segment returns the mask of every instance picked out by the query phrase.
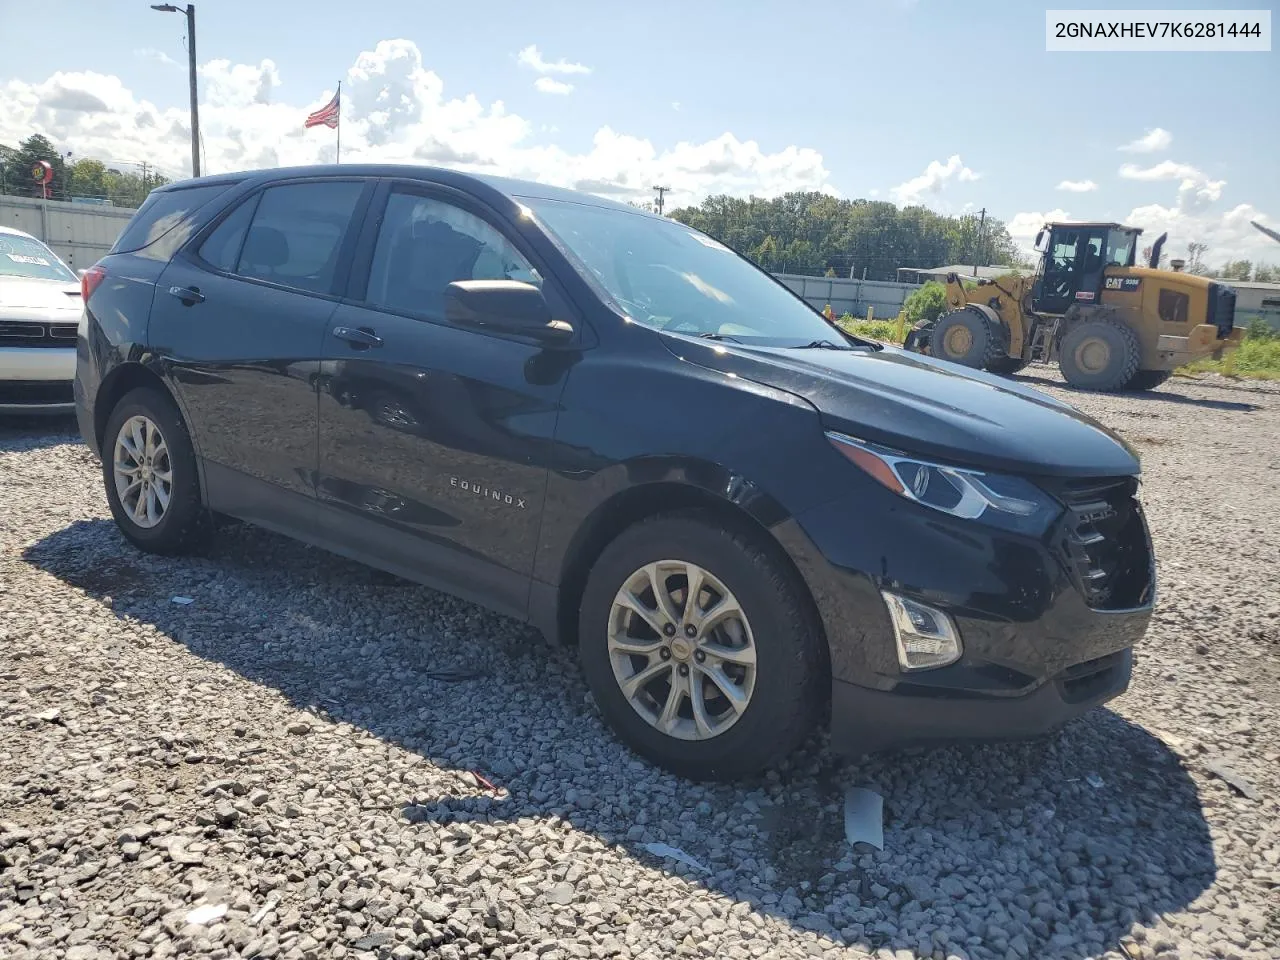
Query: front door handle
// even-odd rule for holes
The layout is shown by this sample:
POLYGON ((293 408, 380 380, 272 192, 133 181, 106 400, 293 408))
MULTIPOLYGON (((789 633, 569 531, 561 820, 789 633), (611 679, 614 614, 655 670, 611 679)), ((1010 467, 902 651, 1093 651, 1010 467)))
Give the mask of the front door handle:
POLYGON ((338 326, 333 329, 333 335, 338 338, 349 342, 353 347, 361 349, 372 347, 379 347, 383 345, 383 339, 377 335, 371 328, 365 327, 355 328, 344 326, 338 326))
POLYGON ((195 303, 204 302, 206 298, 204 294, 197 288, 193 287, 183 287, 174 285, 169 288, 168 293, 184 302, 188 306, 195 303))

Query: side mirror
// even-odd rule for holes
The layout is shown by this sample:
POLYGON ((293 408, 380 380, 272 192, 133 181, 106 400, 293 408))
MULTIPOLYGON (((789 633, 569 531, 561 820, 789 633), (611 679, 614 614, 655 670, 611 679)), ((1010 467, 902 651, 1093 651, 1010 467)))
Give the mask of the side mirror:
POLYGON ((1044 253, 1047 248, 1047 229, 1041 228, 1036 237, 1033 249, 1038 253, 1044 253))
POLYGON ((450 283, 444 290, 445 317, 449 322, 483 331, 524 336, 548 342, 565 341, 574 334, 573 326, 564 321, 553 320, 548 303, 539 288, 526 282, 507 280, 469 280, 450 283))

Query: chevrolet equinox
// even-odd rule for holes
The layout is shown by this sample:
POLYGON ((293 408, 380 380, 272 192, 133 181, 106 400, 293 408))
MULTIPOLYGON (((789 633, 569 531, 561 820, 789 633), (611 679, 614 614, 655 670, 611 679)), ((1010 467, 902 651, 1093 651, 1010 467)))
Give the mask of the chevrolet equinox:
POLYGON ((1133 648, 1148 624, 1155 592, 1152 546, 1137 495, 1139 460, 1118 437, 1071 407, 1019 384, 845 334, 770 276, 710 237, 672 220, 568 190, 424 167, 340 165, 206 177, 154 190, 107 256, 83 275, 75 395, 81 433, 101 460, 108 503, 123 535, 141 550, 173 555, 197 547, 218 514, 257 524, 530 622, 550 637, 577 644, 589 688, 614 732, 642 756, 690 778, 739 778, 781 761, 820 723, 841 752, 856 753, 955 738, 999 739, 1039 735, 1127 689, 1133 648))

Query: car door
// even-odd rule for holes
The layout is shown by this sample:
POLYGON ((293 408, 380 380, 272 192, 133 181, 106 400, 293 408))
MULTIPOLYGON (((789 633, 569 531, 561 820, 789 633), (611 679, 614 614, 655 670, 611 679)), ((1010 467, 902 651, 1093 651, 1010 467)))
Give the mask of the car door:
POLYGON ((373 187, 372 180, 330 178, 272 184, 240 200, 171 261, 158 282, 151 318, 150 340, 163 357, 201 456, 207 495, 212 508, 271 526, 292 526, 314 520, 314 480, 318 462, 316 434, 317 382, 322 341, 338 301, 335 293, 346 281, 358 210, 373 187))
POLYGON ((321 526, 345 551, 513 614, 525 613, 559 399, 577 348, 547 348, 536 343, 452 325, 443 316, 444 287, 456 279, 520 279, 540 285, 557 315, 566 314, 567 301, 536 269, 528 253, 491 212, 456 192, 400 183, 384 186, 385 199, 374 199, 350 300, 337 309, 324 339, 319 422, 321 526))

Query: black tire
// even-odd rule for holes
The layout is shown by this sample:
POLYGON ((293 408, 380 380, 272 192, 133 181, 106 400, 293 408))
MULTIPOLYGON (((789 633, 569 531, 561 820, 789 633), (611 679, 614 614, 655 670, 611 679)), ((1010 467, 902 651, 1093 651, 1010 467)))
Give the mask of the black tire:
MULTIPOLYGON (((659 516, 628 528, 607 546, 591 570, 580 609, 579 644, 584 674, 604 718, 623 741, 644 758, 680 776, 696 780, 731 780, 756 774, 783 761, 802 743, 822 716, 829 694, 824 641, 816 614, 796 574, 755 536, 724 528, 711 517, 696 512, 659 516), (631 577, 647 564, 667 560, 696 564, 716 578, 736 597, 749 623, 756 650, 755 688, 736 722, 715 736, 700 740, 683 740, 660 731, 636 711, 619 686, 610 658, 608 634, 614 598, 631 577)), ((681 704, 693 707, 687 697, 681 704)))
POLYGON ((930 352, 932 356, 976 369, 989 369, 991 365, 1006 355, 1004 330, 984 314, 974 309, 965 308, 947 313, 937 320, 930 338, 930 352), (952 349, 956 339, 966 344, 962 349, 952 349), (967 332, 968 336, 958 335, 961 330, 967 332))
POLYGON ((119 401, 109 417, 103 439, 102 459, 104 484, 111 512, 122 533, 136 547, 146 552, 164 555, 177 555, 191 552, 206 541, 211 530, 209 514, 202 504, 195 456, 189 433, 172 399, 157 388, 143 387, 129 392, 119 401), (169 504, 155 525, 148 527, 135 522, 123 504, 115 482, 114 467, 116 443, 123 426, 134 416, 144 416, 156 426, 168 451, 169 466, 172 478, 169 504))
POLYGON ((1137 336, 1129 326, 1114 318, 1099 318, 1078 323, 1069 330, 1062 340, 1059 357, 1060 370, 1069 384, 1080 389, 1101 392, 1117 392, 1125 389, 1137 373, 1141 357, 1141 349, 1137 336), (1087 363, 1088 353, 1093 353, 1093 364, 1087 363), (1105 353, 1100 352, 1099 347, 1106 347, 1105 353))
POLYGON ((1132 377, 1125 389, 1131 391, 1146 391, 1154 389, 1165 383, 1172 375, 1172 371, 1139 370, 1132 377))
POLYGON ((929 354, 930 342, 934 321, 923 320, 916 323, 908 332, 904 340, 903 347, 909 351, 925 354, 929 354))
POLYGON ((1019 372, 1027 366, 1030 361, 1020 358, 1012 357, 1007 354, 994 360, 985 368, 990 372, 1003 375, 1011 375, 1019 372))

